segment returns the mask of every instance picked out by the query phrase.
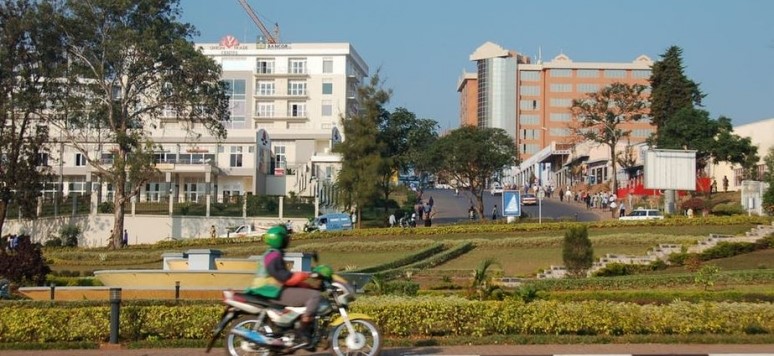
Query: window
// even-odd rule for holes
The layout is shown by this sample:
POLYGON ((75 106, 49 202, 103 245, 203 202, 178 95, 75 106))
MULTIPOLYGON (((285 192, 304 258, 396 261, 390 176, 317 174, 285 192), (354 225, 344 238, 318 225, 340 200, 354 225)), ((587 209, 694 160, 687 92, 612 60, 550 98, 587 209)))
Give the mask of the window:
POLYGON ((550 69, 549 72, 550 77, 570 77, 572 73, 572 70, 568 69, 550 69))
POLYGON ((581 78, 595 78, 599 77, 599 70, 595 69, 581 69, 577 71, 577 76, 581 78))
POLYGON ((519 103, 519 108, 522 110, 537 110, 541 107, 540 106, 539 100, 520 100, 519 103))
POLYGON ((525 85, 520 87, 520 94, 524 96, 539 96, 540 94, 540 87, 535 85, 525 85))
POLYGON ((275 94, 275 85, 274 81, 262 80, 260 80, 256 82, 256 93, 261 96, 271 96, 275 94))
POLYGON ((76 153, 75 156, 75 166, 79 167, 86 166, 87 162, 87 160, 85 156, 81 153, 76 153))
POLYGON ((538 144, 522 144, 521 151, 522 153, 529 154, 533 154, 538 152, 540 148, 538 144))
POLYGON ((650 78, 651 74, 651 71, 649 70, 632 70, 632 74, 633 78, 637 78, 639 79, 646 78, 650 78))
POLYGON ((184 202, 197 202, 198 204, 200 198, 204 197, 206 190, 206 184, 203 178, 187 177, 184 180, 183 189, 184 187, 184 202))
POLYGON ((287 147, 278 145, 274 147, 275 157, 275 167, 278 168, 286 168, 287 166, 286 152, 286 148, 287 147))
POLYGON ((321 115, 324 117, 328 117, 332 116, 332 102, 329 100, 323 100, 322 102, 321 111, 321 115))
POLYGON ((543 130, 531 129, 523 129, 522 132, 522 139, 530 139, 530 140, 539 138, 539 132, 543 130))
POLYGON ((82 195, 88 192, 86 177, 81 177, 72 177, 70 182, 68 184, 68 190, 69 194, 77 194, 82 195))
POLYGON ((301 59, 297 58, 291 58, 289 61, 289 72, 292 74, 306 74, 307 72, 306 63, 307 63, 306 59, 302 58, 301 59))
POLYGON ((560 136, 558 137, 566 136, 570 136, 570 130, 567 128, 550 128, 549 133, 552 136, 560 136))
POLYGON ((538 115, 520 115, 519 120, 522 125, 534 125, 539 124, 539 119, 538 115))
POLYGON ((161 187, 163 183, 153 182, 155 183, 146 183, 145 188, 145 201, 152 202, 159 202, 161 197, 161 187))
POLYGON ((264 102, 258 101, 260 102, 256 102, 256 113, 255 111, 256 116, 264 118, 269 118, 274 117, 274 103, 272 102, 264 102))
POLYGON ((290 117, 292 117, 296 118, 301 117, 306 117, 306 103, 299 103, 301 102, 295 103, 291 102, 290 104, 289 102, 288 113, 290 117))
POLYGON ((572 106, 572 99, 562 98, 551 98, 550 101, 550 106, 553 107, 561 107, 563 108, 572 106))
POLYGON ((643 138, 645 138, 650 137, 654 130, 650 129, 633 129, 632 132, 632 137, 643 138))
POLYGON ((581 93, 594 93, 600 90, 598 84, 584 83, 580 83, 582 84, 577 84, 577 91, 581 93))
POLYGON ((291 80, 289 81, 288 82, 288 95, 293 96, 301 96, 306 95, 306 81, 291 80))
POLYGON ((231 146, 230 151, 230 167, 242 167, 243 163, 243 157, 242 153, 243 151, 243 147, 241 146, 231 146))
POLYGON ((229 128, 244 128, 245 124, 245 117, 247 113, 246 106, 246 81, 242 79, 224 79, 223 81, 226 85, 226 94, 229 99, 230 118, 232 119, 226 123, 229 128))
POLYGON ((624 78, 627 71, 623 70, 618 70, 608 69, 604 71, 604 76, 607 78, 624 78))
POLYGON ((538 81, 540 78, 540 72, 538 71, 521 71, 520 73, 522 82, 523 81, 538 81))
POLYGON ((274 59, 261 58, 257 58, 257 67, 256 69, 258 74, 270 74, 274 73, 274 59))
POLYGON ((48 153, 38 153, 37 166, 48 166, 49 164, 49 157, 48 153))
POLYGON ((333 59, 328 58, 324 58, 323 61, 323 73, 333 73, 333 59))
POLYGON ((327 95, 329 95, 333 94, 333 84, 330 79, 324 79, 322 85, 322 94, 327 95))
POLYGON ((570 113, 551 113, 548 120, 552 121, 563 122, 567 122, 571 120, 571 116, 570 113))
POLYGON ((551 84, 550 87, 550 92, 571 92, 572 90, 572 84, 551 84))

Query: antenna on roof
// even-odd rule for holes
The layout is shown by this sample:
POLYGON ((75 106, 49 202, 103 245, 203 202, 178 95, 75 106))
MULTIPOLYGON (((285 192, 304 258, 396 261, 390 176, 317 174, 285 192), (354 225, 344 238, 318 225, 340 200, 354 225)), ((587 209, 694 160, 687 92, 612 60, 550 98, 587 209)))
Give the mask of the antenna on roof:
POLYGON ((542 46, 539 46, 538 53, 537 64, 542 64, 542 46))

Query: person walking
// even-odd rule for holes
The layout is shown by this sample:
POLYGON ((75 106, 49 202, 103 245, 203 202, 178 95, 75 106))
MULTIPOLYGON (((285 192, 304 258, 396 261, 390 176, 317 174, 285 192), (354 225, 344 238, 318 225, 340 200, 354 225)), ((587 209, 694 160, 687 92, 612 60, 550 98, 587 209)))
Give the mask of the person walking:
POLYGON ((396 222, 396 219, 395 214, 391 214, 388 219, 389 225, 391 228, 395 226, 396 222))
POLYGON ((725 177, 724 175, 723 180, 723 186, 724 192, 726 192, 728 191, 729 181, 726 175, 725 177))
POLYGON ((128 247, 128 241, 129 237, 127 229, 125 229, 124 232, 122 242, 122 247, 128 247))
POLYGON ((492 211, 492 215, 491 216, 493 221, 495 221, 497 218, 497 213, 498 213, 497 209, 497 205, 495 204, 492 211))
POLYGON ((619 207, 619 217, 622 217, 626 215, 626 208, 624 203, 623 200, 622 200, 619 207))
POLYGON ((210 232, 210 238, 215 239, 217 236, 215 225, 211 225, 210 232))

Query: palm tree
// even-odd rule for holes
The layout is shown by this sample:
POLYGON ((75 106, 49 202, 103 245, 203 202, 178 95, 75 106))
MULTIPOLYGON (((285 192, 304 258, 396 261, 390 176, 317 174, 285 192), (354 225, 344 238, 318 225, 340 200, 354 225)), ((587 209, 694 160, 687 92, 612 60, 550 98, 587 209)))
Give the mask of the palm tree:
POLYGON ((490 257, 480 261, 478 266, 474 271, 471 289, 477 292, 479 298, 483 300, 490 295, 493 289, 491 285, 490 267, 495 266, 500 266, 496 259, 490 257))

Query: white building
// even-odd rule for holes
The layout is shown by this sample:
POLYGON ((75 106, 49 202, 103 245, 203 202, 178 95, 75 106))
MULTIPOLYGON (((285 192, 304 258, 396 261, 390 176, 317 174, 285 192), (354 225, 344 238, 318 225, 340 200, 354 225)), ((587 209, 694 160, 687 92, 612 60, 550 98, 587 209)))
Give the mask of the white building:
MULTIPOLYGON (((342 140, 341 118, 350 116, 358 110, 357 89, 368 74, 368 66, 349 43, 285 43, 281 44, 241 43, 227 35, 218 43, 201 43, 195 45, 222 66, 222 77, 229 87, 231 118, 226 124, 227 138, 223 140, 210 136, 203 128, 194 126, 193 132, 201 135, 197 137, 175 120, 162 120, 149 134, 160 148, 156 154, 157 168, 162 172, 143 187, 138 201, 159 201, 171 195, 175 201, 203 202, 207 200, 221 202, 232 196, 249 194, 262 195, 286 195, 292 192, 299 196, 327 198, 333 194, 330 187, 340 166, 340 157, 329 152, 333 143, 342 140)), ((58 190, 57 185, 62 184, 63 195, 84 194, 93 189, 100 193, 100 201, 112 201, 112 187, 107 184, 100 185, 94 168, 89 166, 82 154, 64 144, 52 147, 49 164, 54 174, 61 177, 59 182, 48 186, 45 193, 51 195, 58 190)), ((94 157, 102 157, 104 164, 111 164, 110 148, 94 146, 94 157)))
MULTIPOLYGON (((734 134, 743 137, 749 137, 753 145, 758 146, 758 154, 760 158, 758 168, 758 174, 762 176, 762 174, 765 170, 764 158, 768 153, 770 148, 774 146, 774 135, 771 134, 774 132, 774 118, 771 118, 734 127, 734 134)), ((710 176, 716 180, 719 192, 723 190, 723 178, 726 176, 729 182, 728 191, 737 191, 742 188, 743 170, 739 165, 733 165, 723 162, 719 164, 710 166, 710 176)))

